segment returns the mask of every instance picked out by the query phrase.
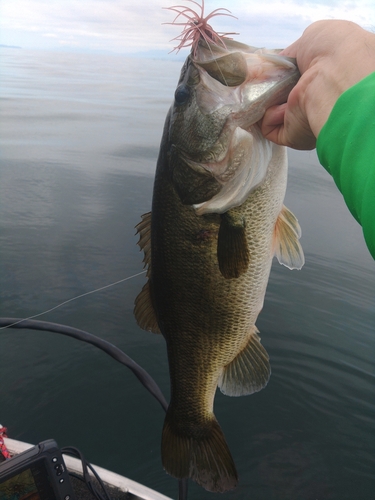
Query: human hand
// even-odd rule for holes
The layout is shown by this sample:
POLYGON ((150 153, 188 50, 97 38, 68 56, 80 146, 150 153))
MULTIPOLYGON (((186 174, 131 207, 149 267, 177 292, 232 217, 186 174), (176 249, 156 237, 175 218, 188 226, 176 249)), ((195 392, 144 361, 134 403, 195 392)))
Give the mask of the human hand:
POLYGON ((371 73, 375 71, 375 34, 366 31, 356 24, 349 21, 329 20, 315 22, 307 28, 298 40, 280 53, 295 58, 302 77, 289 94, 287 103, 269 108, 260 123, 263 135, 268 139, 278 144, 288 146, 295 149, 308 150, 314 148, 319 132, 327 120, 332 109, 339 96, 346 90, 371 73))

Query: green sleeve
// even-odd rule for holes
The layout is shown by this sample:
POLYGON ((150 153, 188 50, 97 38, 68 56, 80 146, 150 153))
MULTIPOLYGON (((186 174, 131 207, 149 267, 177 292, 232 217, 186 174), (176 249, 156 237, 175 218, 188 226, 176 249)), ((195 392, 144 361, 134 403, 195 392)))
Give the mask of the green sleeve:
POLYGON ((375 71, 342 94, 337 101, 319 135, 317 142, 317 153, 320 162, 332 176, 344 199, 351 213, 362 226, 365 240, 371 254, 375 260, 375 71))

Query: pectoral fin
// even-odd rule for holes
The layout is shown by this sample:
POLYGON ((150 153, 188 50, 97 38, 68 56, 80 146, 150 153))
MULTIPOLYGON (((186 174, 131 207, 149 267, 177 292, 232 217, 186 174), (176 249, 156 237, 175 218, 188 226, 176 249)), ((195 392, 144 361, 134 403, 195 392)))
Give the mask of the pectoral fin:
MULTIPOLYGON (((137 323, 142 329, 155 333, 161 333, 157 322, 155 310, 152 303, 149 280, 148 280, 141 291, 136 298, 135 303, 134 313, 137 323)), ((149 279, 151 272, 151 212, 142 215, 142 221, 136 226, 137 232, 140 236, 138 244, 144 252, 144 266, 147 267, 147 276, 149 279)))
POLYGON ((292 212, 284 206, 283 207, 276 222, 274 234, 274 242, 275 254, 279 262, 290 269, 301 269, 305 262, 304 253, 299 241, 301 234, 301 230, 297 219, 292 212))
POLYGON ((248 395, 261 390, 267 385, 271 372, 269 361, 269 357, 267 352, 260 342, 260 337, 257 335, 258 331, 254 325, 254 329, 246 346, 234 359, 231 363, 224 368, 221 376, 218 382, 218 386, 223 394, 231 396, 239 396, 248 395))
POLYGON ((246 239, 245 226, 245 221, 242 217, 231 215, 228 211, 221 216, 221 222, 218 237, 218 242, 217 253, 219 268, 223 276, 228 279, 233 278, 237 278, 243 274, 247 269, 249 264, 250 258, 249 250, 246 239))

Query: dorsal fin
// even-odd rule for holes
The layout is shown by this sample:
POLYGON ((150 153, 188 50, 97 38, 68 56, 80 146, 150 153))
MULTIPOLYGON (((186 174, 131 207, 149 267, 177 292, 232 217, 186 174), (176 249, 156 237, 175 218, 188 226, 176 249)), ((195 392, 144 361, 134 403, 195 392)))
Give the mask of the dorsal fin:
MULTIPOLYGON (((153 306, 151 297, 149 279, 148 280, 136 298, 135 303, 134 313, 137 323, 142 329, 155 333, 161 333, 157 322, 155 310, 153 306)), ((147 267, 147 277, 149 278, 151 274, 151 212, 142 215, 142 220, 136 227, 139 238, 138 245, 144 252, 144 267, 147 267)))
POLYGON ((135 234, 139 234, 139 240, 137 244, 139 245, 140 249, 144 251, 144 257, 143 261, 144 263, 144 267, 147 267, 147 275, 148 277, 150 272, 151 258, 151 212, 147 212, 141 216, 141 222, 136 225, 137 233, 135 234))
POLYGON ((274 246, 275 254, 279 262, 290 269, 301 269, 305 262, 304 253, 299 241, 301 234, 300 226, 296 217, 290 210, 283 206, 276 223, 274 233, 274 246))

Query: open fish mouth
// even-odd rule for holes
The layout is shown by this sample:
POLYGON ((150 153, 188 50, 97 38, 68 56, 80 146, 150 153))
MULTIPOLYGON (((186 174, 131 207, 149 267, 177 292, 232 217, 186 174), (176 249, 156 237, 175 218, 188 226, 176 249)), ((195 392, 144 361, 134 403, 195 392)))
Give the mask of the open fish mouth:
POLYGON ((199 83, 196 87, 196 103, 202 115, 226 114, 226 118, 218 139, 208 150, 200 153, 200 162, 183 154, 185 163, 196 172, 204 170, 215 179, 222 188, 211 199, 192 204, 197 214, 213 213, 223 213, 231 208, 241 205, 252 191, 264 180, 269 162, 272 156, 273 145, 263 137, 257 124, 269 106, 285 102, 290 91, 299 79, 298 69, 293 59, 235 42, 229 41, 227 48, 217 47, 211 48, 205 41, 198 44, 197 57, 191 61, 199 73, 199 83))

